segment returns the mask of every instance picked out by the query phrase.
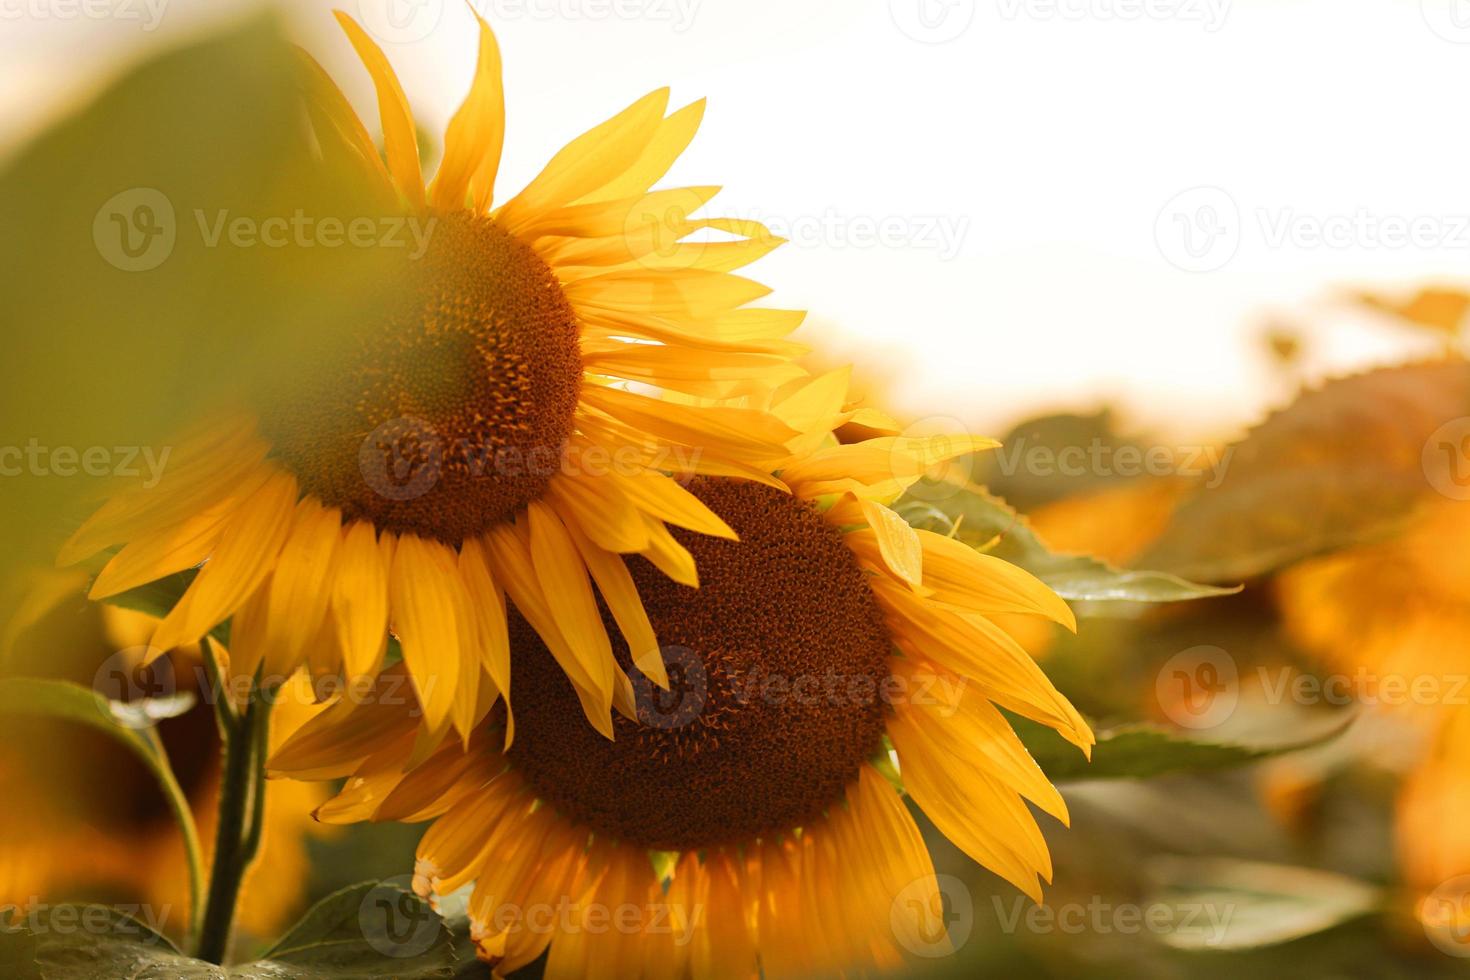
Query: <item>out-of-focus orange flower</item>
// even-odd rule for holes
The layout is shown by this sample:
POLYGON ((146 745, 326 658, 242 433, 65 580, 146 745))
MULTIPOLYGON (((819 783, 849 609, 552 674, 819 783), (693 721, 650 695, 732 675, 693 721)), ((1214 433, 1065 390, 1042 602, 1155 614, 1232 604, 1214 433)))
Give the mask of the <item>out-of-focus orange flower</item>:
POLYGON ((1420 897, 1451 879, 1470 872, 1470 749, 1470 585, 1470 512, 1463 503, 1445 500, 1426 503, 1402 534, 1302 563, 1279 576, 1275 584, 1286 632, 1296 643, 1330 669, 1341 671, 1367 705, 1400 717, 1424 730, 1431 747, 1409 773, 1398 798, 1396 818, 1397 856, 1404 881, 1420 897))

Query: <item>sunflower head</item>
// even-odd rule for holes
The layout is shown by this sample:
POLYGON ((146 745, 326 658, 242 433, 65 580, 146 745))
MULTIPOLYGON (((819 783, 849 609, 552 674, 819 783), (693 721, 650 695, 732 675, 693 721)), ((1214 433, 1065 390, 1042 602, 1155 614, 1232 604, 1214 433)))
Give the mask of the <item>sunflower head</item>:
POLYGON ((519 193, 500 203, 495 188, 506 128, 499 48, 486 22, 479 20, 479 60, 469 94, 447 127, 439 171, 426 182, 407 97, 384 53, 354 21, 338 16, 375 85, 383 139, 383 154, 330 76, 303 52, 299 79, 322 160, 366 184, 385 217, 412 222, 422 241, 361 288, 354 330, 324 330, 297 341, 312 368, 305 384, 299 367, 257 384, 233 418, 207 421, 180 443, 159 485, 125 487, 83 525, 62 552, 66 563, 118 546, 90 590, 102 599, 180 571, 199 571, 152 641, 158 649, 187 644, 231 619, 232 671, 278 683, 308 661, 314 673, 369 678, 385 666, 392 636, 399 642, 431 744, 454 728, 465 742, 497 701, 510 702, 508 602, 539 636, 574 687, 580 712, 603 734, 611 734, 613 706, 632 711, 633 679, 668 684, 648 618, 622 556, 638 555, 675 582, 698 584, 694 555, 670 528, 727 538, 735 532, 680 482, 695 475, 776 482, 770 473, 800 431, 750 401, 751 395, 804 376, 787 335, 802 322, 799 312, 752 307, 769 289, 733 273, 781 243, 756 222, 697 216, 715 188, 654 189, 693 138, 704 114, 701 102, 670 111, 668 90, 656 90, 570 143, 519 193), (608 629, 621 634, 633 653, 619 663, 608 629))
MULTIPOLYGON (((678 533, 701 569, 700 589, 670 583, 642 558, 625 559, 662 650, 670 687, 636 686, 633 708, 616 719, 609 738, 577 720, 578 695, 535 630, 511 616, 512 672, 518 692, 515 741, 506 749, 493 727, 476 747, 447 746, 420 762, 405 726, 396 741, 340 719, 309 727, 272 760, 278 774, 353 775, 326 812, 347 819, 438 818, 421 844, 416 879, 421 891, 445 893, 474 880, 471 914, 482 955, 508 972, 552 946, 548 976, 577 976, 601 963, 618 963, 620 974, 657 976, 803 976, 902 964, 904 951, 930 950, 943 928, 938 886, 915 821, 892 782, 959 848, 1039 900, 1038 879, 1052 875, 1046 845, 1026 801, 1065 821, 1066 806, 1014 734, 1001 708, 1051 726, 1086 751, 1094 741, 1087 724, 992 617, 1030 615, 1075 625, 1065 604, 1028 573, 949 538, 913 529, 884 504, 940 461, 994 445, 974 438, 912 439, 888 435, 850 446, 815 440, 778 469, 785 490, 724 477, 695 480, 688 491, 739 533, 736 541, 678 533), (505 921, 504 912, 556 894, 576 907, 665 901, 691 925, 687 949, 648 929, 590 939, 573 928, 538 932, 505 921)), ((783 417, 825 418, 828 430, 846 421, 841 384, 826 378, 776 396, 771 409, 783 417)), ((633 651, 615 643, 616 662, 631 665, 633 651)))

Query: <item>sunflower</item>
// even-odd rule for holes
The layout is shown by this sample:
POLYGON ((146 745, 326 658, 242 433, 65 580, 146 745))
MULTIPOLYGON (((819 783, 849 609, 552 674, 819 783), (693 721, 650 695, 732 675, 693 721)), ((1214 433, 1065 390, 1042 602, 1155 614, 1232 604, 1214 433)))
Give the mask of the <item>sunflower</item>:
POLYGON ((390 633, 399 641, 431 732, 468 731, 498 697, 510 697, 506 596, 536 627, 576 689, 581 709, 596 728, 610 735, 613 702, 631 711, 631 683, 614 658, 597 597, 636 649, 630 665, 660 686, 667 684, 636 589, 619 555, 640 554, 677 583, 697 585, 696 562, 670 526, 729 539, 735 532, 669 472, 764 480, 796 432, 772 415, 722 402, 802 376, 789 335, 804 314, 749 306, 770 290, 733 272, 782 243, 754 221, 689 216, 716 193, 711 186, 651 191, 690 142, 703 116, 702 101, 668 113, 669 90, 655 91, 564 147, 519 194, 497 205, 493 194, 505 131, 501 63, 495 35, 481 18, 478 67, 467 99, 448 124, 438 173, 425 187, 409 102, 384 54, 352 19, 337 16, 376 86, 385 148, 382 158, 338 87, 308 54, 300 58, 304 94, 323 159, 355 171, 396 211, 433 227, 426 252, 376 292, 373 311, 325 361, 335 367, 308 386, 270 386, 237 416, 212 420, 181 440, 159 484, 123 488, 86 521, 62 550, 63 565, 120 545, 91 588, 93 598, 112 596, 173 573, 203 565, 151 642, 159 650, 189 644, 231 616, 235 672, 283 678, 309 659, 315 669, 367 679, 383 665, 390 633), (661 391, 698 396, 703 405, 659 397, 661 391))
MULTIPOLYGON (((72 723, 16 718, 5 719, 0 757, 0 793, 15 803, 5 825, 13 841, 25 844, 0 849, 0 903, 23 908, 32 903, 83 899, 146 903, 141 915, 157 928, 177 932, 185 926, 189 877, 182 837, 151 773, 108 737, 72 723), (44 756, 23 750, 35 743, 48 746, 44 756)), ((37 573, 20 612, 9 622, 0 648, 7 674, 65 679, 89 685, 127 653, 139 652, 157 624, 150 616, 85 601, 85 574, 37 573)), ((246 875, 236 921, 252 936, 270 936, 305 905, 309 839, 329 829, 312 822, 307 813, 328 797, 324 786, 285 784, 266 798, 259 863, 246 875)), ((212 708, 202 696, 186 712, 160 721, 156 730, 190 804, 209 862, 217 817, 220 776, 218 735, 212 708)), ((279 745, 317 710, 303 675, 279 693, 270 744, 279 745)), ((173 679, 179 692, 202 695, 200 649, 193 647, 168 651, 169 670, 154 675, 173 679)))
POLYGON ((938 440, 884 436, 856 444, 811 446, 779 473, 790 494, 753 481, 697 476, 688 489, 740 534, 737 541, 677 532, 702 571, 699 590, 671 582, 641 556, 625 560, 659 636, 673 683, 667 692, 639 685, 636 718, 616 717, 611 741, 582 723, 572 688, 532 625, 514 614, 508 621, 521 735, 507 748, 494 715, 466 746, 452 740, 415 766, 413 711, 382 706, 332 709, 297 733, 271 760, 271 773, 309 779, 350 776, 342 792, 317 813, 326 822, 435 819, 419 846, 414 882, 421 893, 442 896, 473 882, 470 923, 481 957, 509 973, 549 950, 548 977, 805 976, 902 965, 904 949, 927 953, 943 942, 943 896, 905 793, 954 844, 1037 900, 1052 870, 1045 842, 1026 800, 1065 823, 1067 807, 1013 731, 1001 707, 1053 728, 1087 752, 1095 741, 1086 722, 991 616, 1021 612, 1076 626, 1067 605, 1028 572, 941 535, 912 528, 886 505, 936 463, 995 444, 966 437, 938 440))

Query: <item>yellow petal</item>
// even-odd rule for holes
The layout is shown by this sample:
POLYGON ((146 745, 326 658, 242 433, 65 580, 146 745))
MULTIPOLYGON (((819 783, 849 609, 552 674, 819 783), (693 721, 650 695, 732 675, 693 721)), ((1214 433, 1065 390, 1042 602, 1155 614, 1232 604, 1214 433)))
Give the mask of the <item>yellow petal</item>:
POLYGON ((691 142, 703 118, 706 106, 705 99, 700 99, 678 110, 662 120, 655 133, 636 161, 621 174, 579 202, 584 203, 597 200, 613 200, 645 193, 664 176, 691 142))
POLYGON ((639 160, 660 127, 669 94, 667 89, 660 89, 639 100, 622 112, 579 137, 558 152, 535 179, 497 213, 497 221, 515 235, 526 222, 547 211, 567 205, 605 186, 639 160))
POLYGON ((377 669, 386 650, 389 620, 389 577, 395 538, 386 531, 380 537, 369 522, 355 520, 343 532, 331 585, 331 609, 345 663, 346 674, 351 679, 369 676, 377 669))
POLYGON ((456 702, 462 653, 460 643, 465 602, 454 556, 446 546, 408 534, 398 538, 390 572, 389 587, 393 628, 403 648, 403 657, 422 703, 427 727, 437 730, 448 717, 456 702))
POLYGON ((336 11, 335 16, 373 79, 376 90, 389 170, 400 194, 415 208, 422 210, 426 202, 416 132, 410 105, 393 68, 381 49, 351 17, 342 11, 336 11))
POLYGON ((286 472, 277 472, 248 500, 241 505, 222 532, 218 545, 176 606, 165 618, 154 635, 153 646, 162 651, 197 641, 236 610, 272 570, 288 534, 297 497, 297 480, 286 472))
POLYGON ((486 21, 471 7, 479 26, 479 54, 475 77, 466 100, 450 121, 446 131, 443 160, 428 194, 435 208, 446 210, 456 210, 464 207, 467 192, 474 183, 477 212, 490 205, 503 147, 505 128, 505 114, 501 56, 495 36, 486 21))
POLYGON ((600 547, 588 538, 574 522, 566 520, 566 529, 598 587, 623 636, 634 664, 648 677, 666 690, 669 684, 660 646, 635 584, 623 558, 600 547))
POLYGON ((600 695, 605 694, 607 706, 612 702, 614 662, 610 643, 600 615, 585 565, 565 527, 552 509, 542 501, 533 501, 528 507, 531 555, 534 569, 551 612, 567 641, 600 695))

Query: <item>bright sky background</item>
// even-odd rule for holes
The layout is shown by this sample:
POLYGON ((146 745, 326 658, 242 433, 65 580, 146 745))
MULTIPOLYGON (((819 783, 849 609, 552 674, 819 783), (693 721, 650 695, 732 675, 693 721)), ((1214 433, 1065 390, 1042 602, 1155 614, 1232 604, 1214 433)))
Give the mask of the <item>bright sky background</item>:
MULTIPOLYGON (((1138 422, 1169 433, 1227 434, 1286 396, 1262 355, 1261 332, 1273 320, 1308 326, 1311 373, 1344 370, 1431 347, 1334 300, 1349 285, 1409 290, 1426 281, 1470 282, 1470 131, 1462 111, 1470 83, 1470 0, 626 0, 475 0, 498 30, 505 58, 510 119, 501 194, 515 191, 566 141, 651 89, 672 83, 677 103, 710 97, 704 130, 671 178, 725 186, 714 210, 763 220, 795 241, 754 268, 781 304, 807 307, 822 343, 895 381, 888 397, 905 415, 946 414, 995 429, 1033 410, 1121 403, 1138 422), (1394 241, 1395 223, 1415 222, 1418 244, 1394 241)), ((251 4, 208 0, 0 0, 0 147, 10 147, 150 45, 167 44, 251 4)), ((338 0, 378 29, 422 120, 437 131, 463 95, 474 65, 474 24, 460 0, 338 0), (396 29, 383 16, 390 2, 401 16, 396 29)), ((291 19, 367 114, 372 107, 367 81, 319 0, 295 0, 291 19)))

